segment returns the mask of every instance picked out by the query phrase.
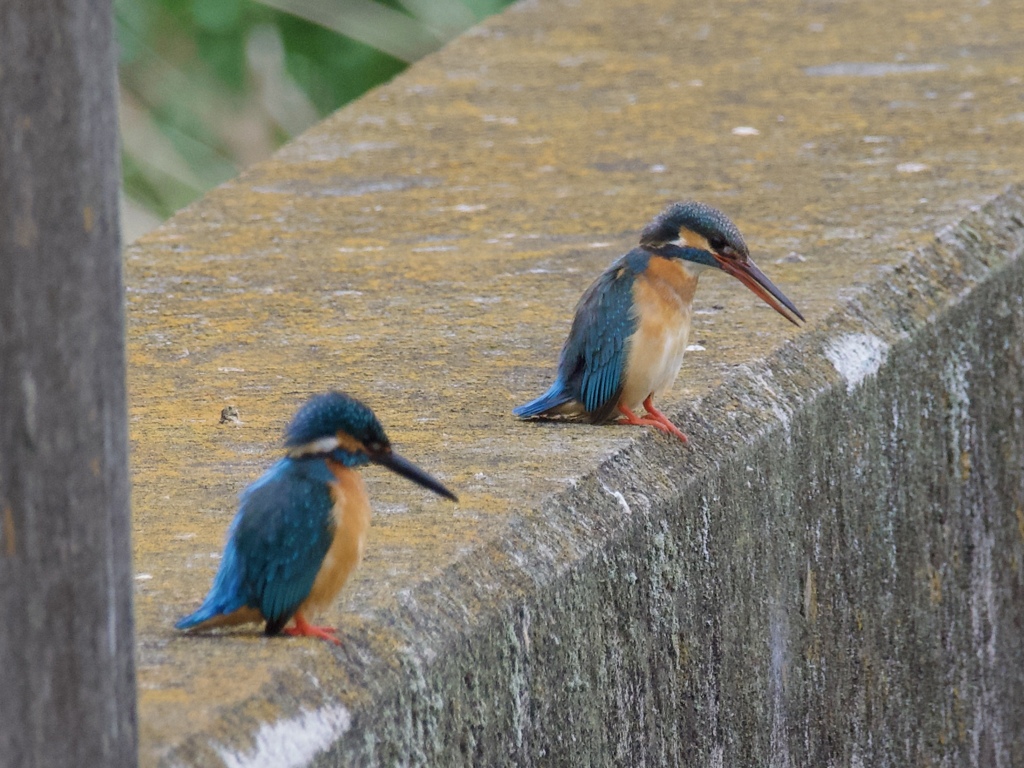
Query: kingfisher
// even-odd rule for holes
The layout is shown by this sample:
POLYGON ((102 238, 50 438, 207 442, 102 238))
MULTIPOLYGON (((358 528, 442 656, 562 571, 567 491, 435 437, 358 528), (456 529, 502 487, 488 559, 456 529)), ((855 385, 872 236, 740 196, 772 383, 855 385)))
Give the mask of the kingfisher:
POLYGON ((563 346, 554 382, 545 394, 513 410, 521 419, 565 417, 597 424, 609 423, 650 426, 687 442, 687 436, 654 406, 654 398, 669 390, 679 373, 691 328, 693 298, 700 274, 711 268, 731 274, 795 326, 805 319, 792 303, 756 266, 736 225, 723 212, 698 201, 672 203, 643 229, 638 246, 614 261, 580 297, 568 337, 563 346), (646 414, 636 415, 642 404, 646 414))
POLYGON ((175 623, 177 629, 203 629, 254 622, 265 622, 265 635, 313 636, 340 645, 335 629, 309 624, 309 617, 329 606, 361 559, 370 520, 370 502, 358 468, 375 462, 454 502, 458 498, 437 480, 395 452, 372 409, 345 393, 331 391, 311 397, 298 411, 284 432, 286 454, 242 493, 239 508, 229 528, 222 560, 210 591, 197 611, 175 623))

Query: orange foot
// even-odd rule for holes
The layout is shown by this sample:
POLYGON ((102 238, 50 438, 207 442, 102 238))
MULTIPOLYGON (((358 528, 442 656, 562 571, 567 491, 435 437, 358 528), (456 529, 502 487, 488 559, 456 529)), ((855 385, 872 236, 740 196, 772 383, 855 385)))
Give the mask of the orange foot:
POLYGON ((320 638, 336 645, 341 645, 341 640, 336 636, 336 632, 335 628, 317 626, 309 624, 301 613, 296 613, 294 617, 294 626, 285 628, 282 633, 292 636, 308 636, 320 638))
POLYGON ((662 413, 655 408, 652 401, 651 395, 642 403, 647 412, 647 418, 641 418, 635 415, 628 407, 621 403, 617 406, 619 411, 625 417, 616 423, 630 425, 651 426, 676 437, 684 443, 688 443, 688 437, 680 430, 662 413))
POLYGON ((675 436, 685 443, 689 443, 686 435, 673 424, 663 413, 656 409, 653 403, 653 395, 649 395, 643 403, 644 408, 652 419, 659 422, 666 428, 667 432, 675 436))

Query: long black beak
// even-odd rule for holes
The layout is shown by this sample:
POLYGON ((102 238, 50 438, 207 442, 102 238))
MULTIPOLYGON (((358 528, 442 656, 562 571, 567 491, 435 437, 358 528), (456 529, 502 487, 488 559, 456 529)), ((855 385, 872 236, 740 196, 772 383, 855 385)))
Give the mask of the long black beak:
POLYGON ((458 498, 441 483, 423 470, 394 452, 389 450, 369 455, 370 461, 383 466, 400 475, 444 497, 456 502, 458 498))
POLYGON ((797 319, 806 322, 802 315, 791 302, 756 265, 752 260, 729 259, 715 254, 716 259, 721 269, 739 280, 767 304, 788 320, 795 325, 799 325, 797 319))

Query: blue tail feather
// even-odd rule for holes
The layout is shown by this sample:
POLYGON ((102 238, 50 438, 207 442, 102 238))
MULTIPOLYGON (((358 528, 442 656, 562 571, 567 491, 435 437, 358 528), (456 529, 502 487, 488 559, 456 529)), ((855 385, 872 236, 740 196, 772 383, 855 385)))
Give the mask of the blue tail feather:
POLYGON ((223 595, 212 589, 201 606, 193 613, 177 621, 175 625, 176 629, 188 629, 199 625, 217 616, 226 615, 233 613, 244 606, 246 601, 235 595, 223 595))
POLYGON ((545 414, 553 409, 570 402, 574 399, 572 395, 568 393, 562 381, 557 379, 549 390, 539 397, 527 403, 513 409, 513 414, 521 418, 528 418, 545 414))
POLYGON ((210 591, 201 606, 193 613, 179 620, 174 626, 178 629, 189 629, 217 616, 229 614, 243 607, 247 601, 241 590, 241 581, 236 548, 230 540, 226 547, 221 564, 210 591))
POLYGON ((178 629, 188 629, 196 626, 218 615, 225 613, 225 611, 220 610, 213 602, 208 600, 196 612, 177 621, 174 626, 178 629))

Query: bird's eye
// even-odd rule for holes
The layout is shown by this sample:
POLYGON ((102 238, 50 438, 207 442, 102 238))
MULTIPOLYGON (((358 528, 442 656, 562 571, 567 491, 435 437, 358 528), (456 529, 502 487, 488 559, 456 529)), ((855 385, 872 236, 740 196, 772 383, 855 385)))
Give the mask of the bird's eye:
POLYGON ((709 239, 709 243, 713 250, 720 253, 727 249, 727 245, 726 241, 722 237, 714 236, 709 239))

